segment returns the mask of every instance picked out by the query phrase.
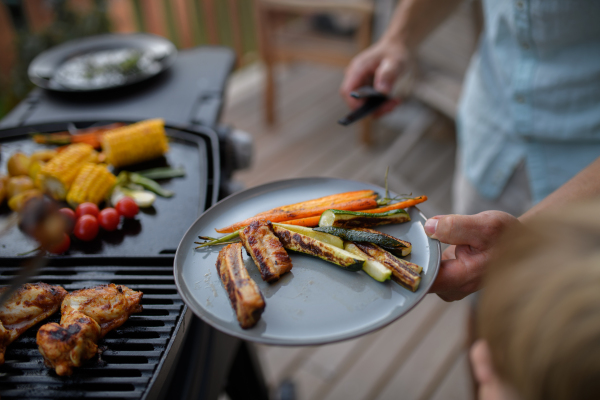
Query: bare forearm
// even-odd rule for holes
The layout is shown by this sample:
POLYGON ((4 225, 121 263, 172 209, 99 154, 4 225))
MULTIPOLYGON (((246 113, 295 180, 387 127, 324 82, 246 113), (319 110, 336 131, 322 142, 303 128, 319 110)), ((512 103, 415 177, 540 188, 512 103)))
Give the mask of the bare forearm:
POLYGON ((549 209, 556 209, 574 202, 583 200, 596 198, 600 197, 600 157, 591 164, 562 186, 524 214, 518 219, 522 222, 525 222, 532 217, 541 211, 549 209))
POLYGON ((445 20, 462 0, 400 0, 399 4, 396 9, 387 30, 382 38, 385 41, 398 41, 412 51, 433 31, 445 20))

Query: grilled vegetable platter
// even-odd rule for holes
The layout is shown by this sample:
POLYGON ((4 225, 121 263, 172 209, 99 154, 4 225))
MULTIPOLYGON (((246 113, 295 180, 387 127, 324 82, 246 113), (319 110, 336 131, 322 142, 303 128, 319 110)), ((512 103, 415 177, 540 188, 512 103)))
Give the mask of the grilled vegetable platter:
POLYGON ((129 123, 107 123, 77 130, 72 123, 66 131, 43 133, 32 129, 21 129, 20 134, 0 136, 0 226, 3 244, 0 256, 27 256, 40 250, 55 256, 80 254, 101 255, 154 255, 164 251, 174 251, 178 239, 183 231, 166 247, 169 240, 161 236, 161 247, 148 248, 157 226, 167 230, 177 222, 174 210, 189 203, 187 215, 197 215, 204 205, 197 205, 205 186, 204 181, 193 182, 197 176, 187 177, 181 160, 186 159, 186 167, 198 171, 207 171, 205 145, 189 135, 181 137, 169 137, 173 134, 160 118, 129 123))
POLYGON ((278 345, 312 345, 329 343, 362 335, 391 323, 413 308, 427 293, 437 274, 441 252, 439 242, 426 237, 423 226, 426 219, 416 206, 401 208, 401 201, 394 192, 384 197, 394 199, 383 205, 377 202, 387 192, 384 188, 361 182, 331 178, 302 178, 274 182, 239 192, 223 200, 208 210, 189 228, 179 245, 175 259, 175 279, 182 298, 200 318, 223 332, 254 342, 278 345), (344 193, 357 193, 368 192, 361 200, 374 199, 375 207, 368 200, 356 208, 355 198, 338 201, 333 208, 327 204, 309 203, 310 212, 289 205, 344 193), (319 212, 315 223, 314 214, 316 208, 319 212), (214 245, 214 239, 219 239, 220 245, 214 245), (384 266, 394 264, 396 269, 384 266))

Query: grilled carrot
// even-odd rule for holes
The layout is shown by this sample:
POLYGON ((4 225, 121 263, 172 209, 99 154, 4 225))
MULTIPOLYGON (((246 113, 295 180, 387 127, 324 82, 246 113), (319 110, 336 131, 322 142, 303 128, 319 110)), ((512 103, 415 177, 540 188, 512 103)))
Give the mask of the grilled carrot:
POLYGON ((318 226, 319 221, 321 217, 320 215, 317 216, 309 217, 290 220, 281 222, 283 224, 294 225, 308 227, 314 227, 318 226))
MULTIPOLYGON (((224 228, 216 229, 217 232, 222 233, 231 233, 251 224, 252 222, 260 220, 268 220, 272 222, 279 222, 314 216, 318 216, 326 210, 332 208, 329 206, 321 206, 309 210, 291 211, 275 211, 275 212, 252 217, 224 228)), ((351 210, 355 211, 373 208, 377 206, 376 200, 372 198, 366 198, 364 199, 357 199, 336 205, 336 209, 347 210, 351 210)))
POLYGON ((402 208, 405 208, 419 204, 427 200, 427 196, 420 196, 400 202, 391 205, 378 208, 361 210, 361 212, 370 213, 381 213, 402 208))
POLYGON ((72 135, 71 138, 72 143, 86 143, 97 149, 101 148, 101 142, 100 140, 104 132, 100 133, 91 133, 72 135))
POLYGON ((376 194, 373 190, 359 190, 357 191, 345 192, 297 203, 275 208, 255 215, 258 216, 280 211, 291 211, 306 210, 318 207, 327 207, 331 208, 337 204, 344 203, 351 200, 363 198, 375 198, 376 194))

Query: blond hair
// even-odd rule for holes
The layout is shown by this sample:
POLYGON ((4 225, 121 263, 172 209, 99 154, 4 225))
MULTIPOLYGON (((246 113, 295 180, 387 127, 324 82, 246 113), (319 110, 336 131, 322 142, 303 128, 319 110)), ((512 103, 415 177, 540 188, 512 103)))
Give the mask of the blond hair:
POLYGON ((491 267, 486 280, 478 314, 479 335, 489 343, 495 369, 500 377, 515 388, 523 400, 569 400, 600 399, 600 201, 539 217, 527 227, 511 232, 503 245, 503 256, 491 267))

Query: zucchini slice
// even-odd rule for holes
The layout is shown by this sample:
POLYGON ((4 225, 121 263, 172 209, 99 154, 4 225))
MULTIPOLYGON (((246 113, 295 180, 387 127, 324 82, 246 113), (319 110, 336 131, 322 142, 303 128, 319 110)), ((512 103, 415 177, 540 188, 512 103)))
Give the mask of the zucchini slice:
POLYGON ((344 249, 358 256, 366 258, 365 262, 362 269, 366 273, 374 279, 380 282, 384 282, 390 279, 392 274, 392 271, 380 262, 369 256, 360 250, 354 243, 350 242, 344 242, 344 249))
POLYGON ((319 221, 319 227, 330 226, 343 227, 347 228, 358 227, 370 227, 380 225, 406 222, 411 220, 408 214, 404 209, 393 210, 381 213, 367 213, 356 211, 351 211, 330 209, 323 212, 319 221))
POLYGON ((357 241, 356 246, 366 254, 371 257, 382 263, 392 271, 392 275, 391 279, 397 283, 414 292, 418 289, 421 279, 421 277, 415 269, 422 270, 420 266, 395 257, 377 245, 370 243, 358 243, 357 241))
POLYGON ((374 243, 399 255, 405 256, 411 253, 412 246, 410 242, 399 239, 387 234, 372 229, 364 228, 359 228, 349 229, 331 226, 320 227, 314 228, 315 231, 322 232, 337 236, 347 241, 374 243))
POLYGON ((344 248, 344 244, 343 240, 339 237, 328 233, 316 231, 311 228, 306 227, 302 226, 285 224, 277 223, 273 223, 273 225, 282 227, 291 231, 296 232, 334 246, 342 249, 344 248))
POLYGON ((287 249, 304 253, 310 255, 315 256, 332 263, 346 270, 354 272, 361 270, 366 259, 355 255, 345 250, 329 244, 320 241, 305 235, 274 225, 273 227, 275 234, 279 239, 283 246, 287 249))

